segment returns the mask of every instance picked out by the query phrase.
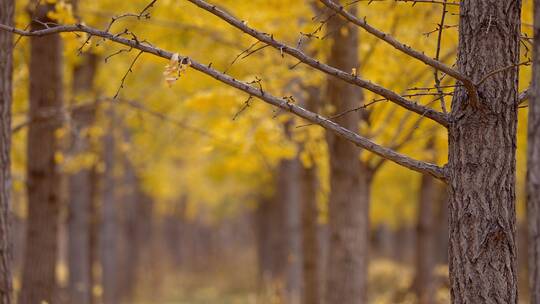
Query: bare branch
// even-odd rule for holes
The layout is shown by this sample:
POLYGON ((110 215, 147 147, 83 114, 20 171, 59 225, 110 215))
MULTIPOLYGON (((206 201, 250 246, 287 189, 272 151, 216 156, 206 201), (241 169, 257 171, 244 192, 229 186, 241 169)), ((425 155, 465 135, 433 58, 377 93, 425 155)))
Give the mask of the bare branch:
MULTIPOLYGON (((235 49, 241 49, 239 42, 225 37, 220 33, 204 27, 195 25, 187 24, 180 22, 173 21, 165 19, 157 19, 153 17, 150 19, 145 19, 145 25, 146 25, 164 28, 172 30, 186 31, 191 33, 192 32, 196 32, 198 35, 198 37, 204 37, 210 39, 210 40, 235 49)), ((111 18, 116 16, 113 12, 101 10, 91 9, 85 9, 84 12, 98 17, 111 18)))
POLYGON ((367 23, 365 19, 361 19, 345 10, 343 6, 335 3, 331 0, 319 0, 325 5, 338 13, 348 21, 362 28, 371 34, 386 42, 398 50, 417 59, 425 64, 430 66, 447 74, 463 83, 469 94, 469 98, 471 99, 471 105, 476 108, 479 103, 479 99, 475 84, 469 77, 437 60, 434 59, 427 56, 423 53, 412 48, 400 42, 391 36, 373 27, 367 23))
POLYGON ((251 94, 244 103, 237 113, 236 112, 232 119, 234 121, 249 107, 250 107, 253 97, 251 94))
MULTIPOLYGON (((451 2, 432 0, 394 0, 395 2, 402 3, 411 3, 413 6, 419 3, 434 4, 459 6, 459 2, 451 2)), ((369 2, 369 4, 373 2, 378 2, 389 1, 387 0, 355 0, 347 4, 348 5, 359 2, 369 2)))
POLYGON ((121 80, 120 84, 113 98, 114 99, 116 99, 120 93, 121 89, 123 89, 128 75, 133 72, 133 68, 135 64, 139 58, 144 52, 142 51, 140 51, 135 57, 132 61, 128 69, 125 73, 121 80))
MULTIPOLYGON (((435 60, 439 61, 442 41, 443 31, 445 24, 447 9, 446 0, 444 0, 444 4, 442 8, 441 19, 440 23, 438 24, 438 28, 437 43, 435 60)), ((441 81, 439 77, 439 70, 435 68, 434 74, 435 86, 440 96, 440 101, 443 113, 447 113, 446 104, 443 91, 441 87, 441 81)))
MULTIPOLYGON (((183 121, 148 108, 140 102, 133 100, 124 99, 120 98, 115 100, 113 99, 104 99, 104 101, 114 102, 117 101, 139 111, 146 113, 159 119, 173 124, 187 131, 204 136, 209 138, 216 139, 220 139, 203 129, 192 126, 187 123, 183 121)), ((221 142, 227 142, 224 138, 221 142)))
POLYGON ((247 34, 273 47, 281 52, 288 54, 296 58, 302 62, 314 68, 327 74, 338 78, 351 84, 359 86, 388 99, 390 101, 418 114, 423 115, 437 122, 448 128, 448 120, 447 115, 430 108, 425 107, 407 99, 390 90, 352 74, 330 66, 319 61, 307 55, 299 49, 289 46, 274 39, 272 35, 258 31, 249 27, 246 23, 235 18, 226 12, 213 5, 201 0, 187 0, 218 17, 247 34))
POLYGON ((522 104, 530 98, 530 88, 527 89, 519 94, 518 99, 518 104, 520 105, 522 104))
MULTIPOLYGON (((288 98, 278 98, 267 93, 261 89, 235 79, 229 76, 189 58, 191 63, 190 67, 230 86, 245 92, 283 110, 288 111, 310 122, 315 123, 362 148, 370 151, 378 155, 410 169, 419 172, 429 174, 441 180, 446 180, 446 171, 442 168, 434 164, 417 160, 379 145, 366 138, 359 135, 318 114, 307 110, 293 103, 288 98)), ((86 26, 81 24, 60 26, 31 32, 18 29, 6 25, 0 24, 0 30, 8 31, 19 35, 28 36, 35 36, 39 37, 64 32, 82 32, 122 44, 156 56, 170 60, 174 53, 150 45, 147 43, 136 40, 132 40, 86 26)))
POLYGON ((495 76, 496 74, 504 72, 510 69, 520 67, 518 66, 526 65, 524 66, 530 65, 532 61, 530 60, 526 60, 526 61, 515 64, 514 64, 492 71, 483 77, 477 84, 478 86, 482 84, 484 82, 491 77, 495 76))

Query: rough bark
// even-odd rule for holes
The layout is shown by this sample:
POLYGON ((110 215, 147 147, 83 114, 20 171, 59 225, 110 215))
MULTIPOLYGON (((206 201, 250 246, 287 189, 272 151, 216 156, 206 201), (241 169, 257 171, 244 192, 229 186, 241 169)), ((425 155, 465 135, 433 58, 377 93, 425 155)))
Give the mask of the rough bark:
POLYGON ((416 266, 414 287, 417 298, 418 304, 430 304, 434 303, 435 289, 433 271, 436 257, 435 252, 436 245, 435 234, 434 212, 440 191, 439 191, 437 182, 432 176, 423 175, 421 182, 420 196, 418 205, 416 235, 416 266))
MULTIPOLYGON (((10 157, 11 139, 11 115, 12 93, 12 59, 13 54, 12 49, 13 40, 12 35, 6 32, 0 32, 0 304, 7 304, 11 303, 12 293, 12 283, 11 278, 12 268, 11 247, 10 203, 11 181, 11 161, 10 157)), ((2 0, 0 3, 0 23, 12 25, 15 5, 13 0, 2 0)))
MULTIPOLYGON (((91 302, 92 278, 91 240, 90 242, 93 191, 92 178, 92 168, 81 168, 78 172, 68 175, 68 208, 69 212, 68 223, 68 253, 69 275, 69 295, 71 303, 87 304, 91 302)), ((89 152, 91 147, 89 135, 83 135, 80 131, 91 126, 95 118, 95 105, 79 108, 72 114, 72 136, 68 153, 75 155, 89 152)), ((73 96, 84 93, 88 93, 93 87, 96 64, 96 55, 86 54, 82 56, 83 62, 74 68, 73 81, 73 96)))
POLYGON ((529 270, 530 303, 535 304, 540 304, 540 1, 534 0, 534 27, 533 72, 532 89, 530 90, 529 109, 528 131, 527 172, 527 203, 528 225, 529 270))
MULTIPOLYGON (((61 126, 61 119, 56 115, 51 119, 39 119, 45 113, 59 113, 63 103, 62 46, 60 35, 56 34, 44 37, 31 37, 30 42, 30 87, 29 98, 30 102, 29 117, 30 124, 27 139, 27 177, 28 211, 25 253, 22 277, 22 286, 17 303, 26 304, 42 303, 44 301, 54 304, 55 282, 55 269, 58 252, 58 239, 60 200, 60 181, 61 177, 58 166, 55 160, 55 154, 59 149, 58 140, 55 135, 55 131, 61 126)), ((41 24, 52 21, 47 18, 47 12, 52 9, 53 5, 40 5, 34 13, 34 18, 43 23, 33 22, 31 26, 32 30, 39 30, 44 28, 41 24)))
POLYGON ((452 105, 452 120, 449 130, 449 152, 450 238, 449 259, 452 302, 456 304, 467 303, 517 303, 517 273, 515 197, 516 135, 518 95, 518 67, 506 68, 519 63, 519 47, 521 0, 506 1, 477 0, 473 1, 461 1, 457 68, 477 83, 480 100, 478 108, 472 106, 465 89, 459 86, 456 90, 452 105), (505 69, 486 78, 488 74, 504 68, 505 69))
MULTIPOLYGON (((327 134, 330 158, 330 168, 331 190, 329 198, 329 249, 325 303, 355 304, 366 303, 367 299, 367 268, 369 219, 370 173, 359 160, 360 150, 349 142, 332 134, 327 134)), ((349 23, 344 23, 337 18, 332 18, 328 25, 329 37, 333 41, 328 61, 330 65, 343 70, 350 71, 354 68, 358 69, 358 29, 349 23)), ((337 113, 358 107, 363 101, 363 95, 359 88, 330 77, 327 82, 326 100, 332 103, 337 113)), ((356 131, 362 118, 363 113, 352 113, 335 120, 349 130, 356 131)), ((355 13, 354 6, 351 12, 355 13)))

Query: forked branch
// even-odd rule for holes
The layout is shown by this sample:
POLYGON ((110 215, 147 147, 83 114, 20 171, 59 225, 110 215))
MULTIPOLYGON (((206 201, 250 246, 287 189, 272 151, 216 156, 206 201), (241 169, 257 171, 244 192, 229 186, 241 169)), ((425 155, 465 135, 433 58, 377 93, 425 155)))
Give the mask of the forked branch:
POLYGON ((214 5, 208 3, 202 0, 187 0, 220 18, 238 29, 262 42, 271 46, 283 53, 289 54, 299 60, 303 63, 327 74, 338 78, 351 84, 359 86, 383 97, 392 102, 418 114, 431 119, 448 128, 448 119, 446 115, 431 108, 420 105, 388 89, 364 79, 352 73, 335 68, 321 62, 307 55, 297 48, 292 47, 274 39, 272 35, 258 31, 248 26, 247 23, 236 18, 214 5))
POLYGON ((375 28, 367 23, 365 19, 362 19, 350 13, 341 5, 337 4, 331 0, 318 0, 350 22, 364 29, 369 33, 391 45, 396 49, 438 70, 447 74, 462 83, 467 90, 473 107, 477 107, 479 103, 478 93, 474 82, 468 77, 455 69, 416 50, 409 46, 402 43, 390 35, 375 28))
MULTIPOLYGON (((312 112, 292 103, 289 99, 276 97, 269 94, 259 88, 235 79, 208 66, 189 58, 191 63, 190 67, 196 70, 214 78, 228 85, 277 107, 290 112, 312 123, 319 125, 328 130, 352 142, 358 146, 363 148, 403 166, 418 172, 429 174, 441 180, 446 180, 445 170, 437 165, 417 160, 379 145, 355 133, 316 113, 312 112)), ((103 31, 98 30, 81 24, 73 25, 64 25, 31 32, 0 24, 0 30, 8 31, 23 36, 33 36, 37 37, 66 32, 83 32, 94 36, 99 37, 163 58, 170 60, 175 55, 171 52, 161 49, 136 39, 129 39, 103 31)))

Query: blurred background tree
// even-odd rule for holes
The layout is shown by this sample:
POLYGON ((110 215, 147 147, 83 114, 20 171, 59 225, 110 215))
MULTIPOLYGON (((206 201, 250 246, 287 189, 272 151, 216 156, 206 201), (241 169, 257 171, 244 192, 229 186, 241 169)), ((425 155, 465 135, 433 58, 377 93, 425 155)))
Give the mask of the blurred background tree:
MULTIPOLYGON (((12 194, 14 218, 14 287, 20 303, 174 303, 318 303, 365 299, 370 303, 449 303, 446 188, 435 180, 387 162, 285 112, 272 107, 201 74, 166 69, 163 62, 132 49, 82 34, 65 33, 44 38, 16 39, 14 51, 13 98, 12 194), (38 183, 46 193, 33 190, 38 183)), ((290 101, 331 117, 371 139, 419 159, 444 165, 448 149, 446 131, 435 123, 392 105, 370 92, 357 90, 313 71, 235 29, 185 1, 97 1, 30 0, 16 3, 15 26, 41 28, 48 22, 69 24, 77 20, 125 37, 134 37, 193 58, 281 97, 293 94, 290 101)), ((319 1, 250 1, 224 0, 217 3, 250 26, 272 34, 279 40, 297 46, 321 61, 354 73, 440 111, 450 110, 454 82, 401 53, 338 18, 325 25, 319 1)), ((398 1, 358 1, 354 10, 373 25, 451 66, 456 61, 458 6, 398 1)), ((518 143, 518 214, 524 218, 526 108, 520 111, 518 143)), ((532 38, 531 0, 524 0, 523 33, 532 38)), ((524 65, 520 78, 521 89, 527 88, 530 70, 524 65)), ((526 274, 521 281, 522 299, 528 298, 526 274)), ((523 58, 529 57, 529 40, 523 39, 523 58)), ((519 266, 526 269, 527 260, 524 254, 519 266)))

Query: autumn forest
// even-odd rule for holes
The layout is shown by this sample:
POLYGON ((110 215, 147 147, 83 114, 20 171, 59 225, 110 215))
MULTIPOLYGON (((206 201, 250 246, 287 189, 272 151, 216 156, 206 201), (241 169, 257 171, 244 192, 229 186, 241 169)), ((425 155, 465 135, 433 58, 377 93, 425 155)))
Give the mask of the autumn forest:
POLYGON ((519 304, 540 304, 540 0, 0 0, 0 304, 519 304))

